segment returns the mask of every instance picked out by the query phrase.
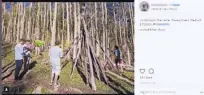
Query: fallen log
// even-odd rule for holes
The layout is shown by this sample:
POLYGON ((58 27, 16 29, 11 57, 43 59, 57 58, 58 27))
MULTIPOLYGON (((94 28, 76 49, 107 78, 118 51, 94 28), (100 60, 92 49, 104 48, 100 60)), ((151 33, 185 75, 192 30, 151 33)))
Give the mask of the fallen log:
MULTIPOLYGON (((93 50, 93 46, 91 44, 89 46, 90 47, 90 52, 91 53, 95 63, 97 63, 95 64, 96 65, 96 67, 99 67, 97 68, 97 75, 98 75, 99 80, 102 80, 100 79, 100 74, 98 69, 100 69, 101 72, 106 84, 108 84, 108 81, 106 76, 104 72, 104 70, 102 66, 101 63, 99 63, 99 60, 97 59, 96 54, 93 50), (97 65, 96 65, 97 64, 97 65)), ((89 35, 87 34, 88 37, 89 35)))
MULTIPOLYGON (((77 51, 78 49, 78 52, 76 58, 75 60, 74 58, 74 63, 72 69, 70 78, 71 77, 72 79, 74 69, 75 69, 79 56, 81 52, 81 48, 79 44, 77 51)), ((80 38, 80 40, 81 40, 81 39, 80 38)))
POLYGON ((135 68, 133 66, 129 65, 125 65, 125 67, 130 68, 135 68))
POLYGON ((134 72, 134 68, 122 68, 125 70, 130 72, 134 72))
POLYGON ((64 56, 67 56, 70 52, 73 47, 73 45, 76 45, 80 40, 79 38, 81 37, 78 37, 82 34, 80 32, 80 35, 79 33, 77 37, 73 39, 73 40, 68 48, 63 51, 65 51, 64 56), (74 41, 75 40, 76 40, 78 41, 74 44, 74 41))
POLYGON ((12 46, 13 45, 9 43, 7 44, 6 44, 2 46, 2 49, 12 46))
POLYGON ((127 79, 116 74, 110 71, 105 71, 105 73, 109 74, 119 79, 124 81, 129 84, 129 85, 134 86, 134 82, 131 81, 127 79))
POLYGON ((87 35, 88 33, 87 26, 85 22, 85 20, 86 19, 82 18, 82 22, 84 27, 85 32, 84 30, 85 35, 86 33, 85 37, 86 41, 86 47, 87 45, 86 49, 89 63, 90 77, 90 80, 89 81, 91 85, 92 90, 96 91, 94 90, 96 90, 96 86, 94 76, 94 71, 93 73, 94 69, 93 71, 93 64, 95 63, 92 63, 93 61, 91 57, 90 50, 89 44, 90 46, 89 40, 87 35))
MULTIPOLYGON (((117 69, 114 67, 114 63, 109 57, 103 49, 101 45, 100 46, 100 47, 102 51, 105 55, 109 62, 108 62, 111 67, 117 69)), ((97 42, 98 45, 99 43, 96 39, 91 36, 89 36, 97 42)))

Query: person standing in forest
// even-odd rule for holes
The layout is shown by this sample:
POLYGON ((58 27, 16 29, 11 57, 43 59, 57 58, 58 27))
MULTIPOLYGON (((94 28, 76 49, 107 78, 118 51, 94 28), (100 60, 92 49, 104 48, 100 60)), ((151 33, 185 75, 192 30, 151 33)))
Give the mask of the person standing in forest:
POLYGON ((63 56, 63 52, 61 48, 59 47, 60 43, 60 41, 56 41, 55 44, 55 46, 51 47, 50 51, 49 52, 50 59, 52 72, 51 77, 51 82, 48 84, 52 85, 54 79, 54 85, 55 87, 59 87, 60 86, 58 82, 58 77, 60 76, 61 66, 61 62, 60 64, 61 61, 60 60, 63 56))
POLYGON ((35 54, 37 55, 41 55, 41 49, 40 49, 44 44, 44 42, 40 40, 36 40, 34 41, 35 47, 35 54))
POLYGON ((31 52, 32 48, 30 41, 31 40, 26 40, 26 42, 23 46, 25 56, 24 57, 24 70, 27 70, 28 68, 31 56, 31 52))
POLYGON ((24 39, 20 39, 20 41, 15 47, 15 65, 16 63, 15 73, 14 78, 15 76, 15 80, 19 80, 19 73, 21 69, 23 62, 23 56, 24 54, 23 49, 23 45, 25 41, 24 39))
POLYGON ((122 57, 122 53, 118 46, 115 46, 114 52, 115 58, 115 60, 116 66, 119 72, 119 67, 121 72, 122 71, 123 73, 122 63, 123 65, 122 57))

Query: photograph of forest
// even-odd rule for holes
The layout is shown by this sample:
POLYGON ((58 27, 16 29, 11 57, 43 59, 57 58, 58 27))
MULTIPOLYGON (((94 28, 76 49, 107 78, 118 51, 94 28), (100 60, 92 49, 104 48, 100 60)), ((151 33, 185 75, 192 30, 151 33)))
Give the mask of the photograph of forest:
POLYGON ((2 50, 2 84, 5 86, 9 86, 12 94, 18 93, 37 94, 49 94, 53 93, 68 94, 74 93, 79 94, 134 94, 134 2, 2 2, 2 50))

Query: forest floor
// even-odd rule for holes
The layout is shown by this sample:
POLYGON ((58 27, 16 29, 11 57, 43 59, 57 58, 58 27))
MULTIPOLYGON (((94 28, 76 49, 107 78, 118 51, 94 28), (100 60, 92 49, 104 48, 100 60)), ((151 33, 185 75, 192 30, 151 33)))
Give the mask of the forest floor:
MULTIPOLYGON (((48 52, 47 51, 43 52, 43 56, 34 56, 31 63, 28 71, 24 71, 23 65, 20 74, 20 76, 22 79, 18 81, 14 81, 14 77, 13 77, 15 70, 14 53, 13 49, 11 52, 11 49, 13 47, 9 47, 3 50, 7 52, 7 54, 3 56, 2 65, 2 82, 3 86, 7 86, 10 87, 10 94, 21 93, 29 94, 34 93, 48 94, 55 93, 59 93, 63 94, 67 93, 80 94, 78 93, 95 94, 133 94, 134 92, 134 86, 132 86, 123 81, 120 80, 111 75, 107 75, 109 82, 110 80, 110 85, 107 85, 95 78, 97 91, 92 91, 89 85, 85 84, 84 74, 83 73, 80 69, 76 68, 72 77, 71 79, 70 77, 72 65, 72 62, 62 60, 62 69, 60 75, 59 84, 60 82, 60 87, 58 88, 53 88, 55 87, 49 85, 51 72, 50 68, 51 69, 48 56, 48 52)), ((125 77, 134 82, 134 72, 127 72, 125 71, 121 76, 125 77)))

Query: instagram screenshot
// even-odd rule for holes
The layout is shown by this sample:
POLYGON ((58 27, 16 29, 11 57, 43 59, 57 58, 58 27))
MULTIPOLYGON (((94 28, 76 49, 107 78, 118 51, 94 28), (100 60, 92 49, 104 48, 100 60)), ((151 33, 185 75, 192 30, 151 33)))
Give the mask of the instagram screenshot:
POLYGON ((136 95, 204 95, 204 74, 203 76, 204 68, 204 22, 203 20, 204 16, 204 12, 202 12, 203 2, 200 0, 137 0, 135 8, 136 12, 135 18, 136 20, 135 46, 135 59, 136 64, 135 68, 136 72, 136 85, 135 87, 136 91, 136 95))

